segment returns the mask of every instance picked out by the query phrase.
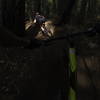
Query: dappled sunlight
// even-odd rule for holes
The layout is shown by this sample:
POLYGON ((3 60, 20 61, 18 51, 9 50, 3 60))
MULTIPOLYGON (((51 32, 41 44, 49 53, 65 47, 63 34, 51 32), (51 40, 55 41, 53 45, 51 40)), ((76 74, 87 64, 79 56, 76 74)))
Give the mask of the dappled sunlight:
POLYGON ((88 88, 90 85, 90 80, 87 75, 86 72, 82 71, 84 72, 79 72, 78 70, 77 75, 77 85, 84 88, 88 88))
MULTIPOLYGON (((50 37, 55 35, 55 27, 52 22, 52 21, 49 20, 45 22, 45 26, 48 31, 48 33, 47 33, 50 37), (50 32, 49 33, 49 31, 50 31, 50 32)), ((47 37, 40 31, 42 30, 39 30, 35 38, 38 39, 46 39, 47 37)), ((28 28, 35 24, 32 20, 31 21, 27 21, 25 25, 25 30, 26 30, 30 29, 28 28)), ((35 29, 34 28, 34 30, 35 30, 35 29)), ((34 35, 34 32, 33 33, 34 35)))
POLYGON ((80 57, 82 56, 78 57, 78 63, 77 78, 77 82, 78 86, 85 88, 91 87, 92 84, 94 84, 96 88, 100 89, 100 82, 99 77, 100 79, 99 75, 100 77, 100 65, 99 60, 100 62, 100 57, 98 56, 89 56, 88 58, 88 56, 84 58, 85 60, 85 62, 84 62, 82 57, 80 57), (92 81, 91 79, 92 77, 92 81), (91 83, 92 82, 94 83, 91 83))
POLYGON ((32 19, 31 21, 26 21, 25 24, 25 30, 27 30, 33 23, 32 19))
POLYGON ((48 20, 50 21, 46 21, 45 24, 46 28, 50 30, 53 36, 55 33, 55 26, 54 26, 52 21, 48 20))

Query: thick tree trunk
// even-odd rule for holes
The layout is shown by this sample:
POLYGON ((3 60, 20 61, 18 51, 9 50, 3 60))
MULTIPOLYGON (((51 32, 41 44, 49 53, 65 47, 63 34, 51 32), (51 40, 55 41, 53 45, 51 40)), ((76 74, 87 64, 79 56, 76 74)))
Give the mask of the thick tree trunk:
POLYGON ((2 4, 1 0, 0 1, 0 23, 2 26, 2 4))
POLYGON ((22 0, 2 0, 2 14, 3 24, 4 26, 18 35, 23 35, 25 29, 24 26, 24 19, 25 15, 24 12, 25 8, 24 5, 24 1, 22 0), (17 34, 20 33, 22 34, 17 34))
MULTIPOLYGON (((72 11, 76 0, 67 0, 67 3, 66 0, 63 2, 65 6, 62 10, 63 10, 61 16, 60 20, 58 24, 60 25, 65 24, 69 22, 71 17, 70 18, 71 14, 72 11)), ((60 6, 60 8, 61 8, 61 7, 60 6)))
POLYGON ((96 6, 97 2, 96 0, 88 0, 88 4, 87 15, 87 19, 92 20, 95 18, 96 18, 97 13, 96 12, 96 8, 97 10, 96 6))
POLYGON ((78 22, 79 24, 83 24, 85 21, 86 15, 87 5, 88 1, 87 0, 83 0, 81 1, 81 5, 80 9, 78 22))

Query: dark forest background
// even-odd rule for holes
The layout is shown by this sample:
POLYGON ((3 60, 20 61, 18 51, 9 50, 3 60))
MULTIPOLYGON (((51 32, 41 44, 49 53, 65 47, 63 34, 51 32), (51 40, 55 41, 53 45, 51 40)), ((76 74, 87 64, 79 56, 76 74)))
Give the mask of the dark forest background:
POLYGON ((33 14, 33 11, 35 11, 39 12, 49 18, 50 18, 60 19, 56 21, 61 24, 72 24, 77 26, 78 25, 86 25, 90 23, 92 24, 93 23, 96 21, 100 20, 100 1, 98 0, 26 0, 25 3, 25 13, 26 17, 31 18, 32 18, 33 14))
POLYGON ((32 19, 33 17, 33 11, 36 11, 43 15, 47 18, 55 19, 57 23, 61 25, 64 24, 68 24, 76 26, 81 26, 83 27, 90 23, 90 25, 91 25, 100 20, 100 1, 98 0, 24 0, 26 1, 20 0, 14 0, 16 1, 10 0, 11 1, 5 0, 0 0, 0 22, 1 22, 3 26, 5 26, 9 29, 13 30, 16 33, 22 35, 23 32, 24 34, 24 30, 25 22, 24 24, 25 19, 32 19))
MULTIPOLYGON (((25 48, 30 43, 30 39, 35 37, 27 36, 35 32, 39 31, 32 27, 27 31, 25 29, 25 22, 33 22, 33 11, 38 12, 46 17, 49 21, 53 23, 52 27, 55 27, 55 32, 54 36, 61 36, 68 33, 80 31, 83 31, 93 26, 100 21, 100 0, 24 0, 0 0, 0 100, 20 100, 21 95, 24 95, 21 100, 28 98, 27 99, 31 100, 31 96, 35 100, 41 100, 39 99, 48 100, 55 100, 54 96, 59 98, 60 92, 59 87, 63 87, 64 83, 63 77, 64 70, 68 63, 68 45, 69 47, 68 41, 66 44, 66 40, 58 40, 50 42, 50 44, 46 45, 40 45, 36 47, 33 42, 33 49, 25 48), (31 37, 28 40, 27 37, 31 37)), ((100 36, 98 32, 97 35, 93 35, 92 37, 89 37, 82 35, 73 39, 75 50, 76 48, 77 54, 78 67, 77 70, 77 88, 78 100, 100 100, 100 43, 100 36)))

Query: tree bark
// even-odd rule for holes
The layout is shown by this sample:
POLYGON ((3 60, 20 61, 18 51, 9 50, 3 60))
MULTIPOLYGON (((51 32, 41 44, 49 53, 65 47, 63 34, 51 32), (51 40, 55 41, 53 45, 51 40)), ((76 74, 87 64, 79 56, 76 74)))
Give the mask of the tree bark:
POLYGON ((7 28, 12 31, 18 35, 23 35, 25 29, 24 26, 24 18, 25 16, 24 11, 25 13, 24 1, 22 0, 2 0, 2 12, 3 26, 7 28), (19 34, 20 33, 22 34, 19 34))
POLYGON ((71 16, 70 18, 71 14, 72 11, 76 0, 67 0, 67 3, 66 0, 63 2, 65 7, 62 9, 63 11, 61 15, 60 21, 59 21, 58 25, 60 25, 67 24, 70 20, 71 16))

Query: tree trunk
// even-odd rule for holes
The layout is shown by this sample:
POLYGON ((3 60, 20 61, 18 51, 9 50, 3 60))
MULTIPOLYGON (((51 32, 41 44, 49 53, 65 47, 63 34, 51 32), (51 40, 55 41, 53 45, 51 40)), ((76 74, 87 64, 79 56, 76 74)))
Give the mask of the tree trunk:
POLYGON ((77 15, 79 15, 78 19, 79 17, 78 22, 79 24, 83 24, 85 21, 86 15, 87 5, 88 1, 86 0, 82 0, 81 3, 79 14, 77 15))
POLYGON ((25 15, 24 12, 25 8, 24 5, 24 1, 22 0, 2 0, 2 12, 3 26, 4 26, 10 30, 18 35, 23 35, 25 29, 24 26, 24 19, 25 15), (18 34, 21 33, 23 34, 18 34))
MULTIPOLYGON (((61 16, 60 20, 58 24, 61 25, 65 24, 69 22, 71 17, 70 18, 71 14, 72 11, 76 0, 67 0, 67 3, 66 0, 64 0, 63 4, 64 3, 63 7, 64 5, 65 7, 61 10, 63 10, 61 16)), ((59 7, 61 8, 60 5, 59 7)))
POLYGON ((96 18, 97 13, 96 12, 96 8, 97 0, 88 0, 88 5, 87 14, 87 18, 91 21, 95 18, 96 18))

